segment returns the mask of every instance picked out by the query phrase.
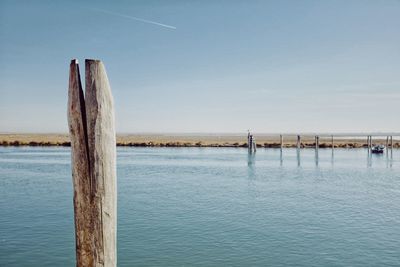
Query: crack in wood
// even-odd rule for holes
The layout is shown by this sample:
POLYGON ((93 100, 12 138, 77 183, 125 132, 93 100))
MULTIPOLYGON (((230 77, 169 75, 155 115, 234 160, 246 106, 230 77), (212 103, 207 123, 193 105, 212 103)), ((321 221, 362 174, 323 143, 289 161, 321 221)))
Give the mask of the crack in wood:
POLYGON ((85 60, 85 96, 81 84, 78 61, 72 60, 70 66, 70 72, 68 98, 68 119, 71 142, 71 156, 74 193, 74 206, 76 241, 76 258, 77 266, 116 266, 116 156, 114 111, 112 95, 105 69, 101 61, 97 60, 85 60))

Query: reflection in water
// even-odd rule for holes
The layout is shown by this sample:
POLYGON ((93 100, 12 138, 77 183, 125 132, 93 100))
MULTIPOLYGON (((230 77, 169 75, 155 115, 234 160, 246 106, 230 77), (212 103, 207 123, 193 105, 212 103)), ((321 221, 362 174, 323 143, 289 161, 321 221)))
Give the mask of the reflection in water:
POLYGON ((392 167, 393 161, 393 150, 391 146, 390 157, 390 167, 392 167))
POLYGON ((255 173, 255 153, 248 153, 248 178, 251 180, 255 179, 256 174, 255 173))
POLYGON ((301 164, 300 163, 300 150, 298 147, 296 151, 297 157, 297 165, 299 168, 301 164))
MULTIPOLYGON (((386 145, 385 149, 386 155, 386 167, 387 169, 390 165, 389 152, 387 145, 386 145)), ((385 143, 387 144, 387 142, 385 143)))
POLYGON ((255 154, 253 153, 248 153, 248 166, 251 166, 255 164, 255 154))
POLYGON ((371 167, 372 165, 372 153, 369 148, 367 151, 367 167, 371 167))
MULTIPOLYGON (((382 161, 384 156, 383 154, 373 154, 368 148, 367 153, 367 167, 372 167, 373 163, 373 161, 382 161)), ((390 152, 387 148, 385 155, 386 165, 387 168, 392 168, 393 166, 393 152, 391 149, 390 152)))
MULTIPOLYGON (((384 154, 376 154, 372 153, 370 149, 366 149, 367 151, 367 167, 371 167, 377 165, 381 165, 381 163, 386 164, 386 168, 392 168, 394 163, 393 158, 393 150, 387 149, 384 154)), ((336 151, 336 157, 335 154, 335 150, 331 148, 330 160, 331 166, 337 165, 337 162, 335 165, 335 160, 342 161, 341 155, 341 151, 336 151)), ((247 153, 247 163, 250 168, 248 169, 254 172, 255 160, 255 153, 247 153)), ((314 149, 314 163, 316 167, 319 167, 320 162, 319 155, 319 149, 314 149)), ((300 167, 302 162, 301 161, 302 152, 301 149, 297 148, 296 153, 297 166, 300 167)), ((329 151, 323 149, 321 153, 322 161, 323 166, 324 164, 324 159, 329 160, 329 151)), ((282 168, 284 159, 283 156, 283 148, 279 148, 279 164, 282 168)), ((304 151, 306 159, 309 154, 304 151)))
POLYGON ((390 153, 388 149, 386 149, 386 167, 388 168, 392 168, 393 160, 393 151, 391 148, 390 153))

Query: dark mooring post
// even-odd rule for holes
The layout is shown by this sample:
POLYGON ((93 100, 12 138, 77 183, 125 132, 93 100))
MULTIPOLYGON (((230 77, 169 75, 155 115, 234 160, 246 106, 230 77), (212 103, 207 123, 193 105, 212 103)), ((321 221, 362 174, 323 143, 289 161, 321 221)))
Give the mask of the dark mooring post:
POLYGON ((249 131, 248 136, 248 152, 251 153, 254 151, 255 153, 256 149, 256 145, 252 134, 249 131))
POLYGON ((315 136, 315 149, 318 149, 319 147, 319 136, 315 136))
POLYGON ((117 259, 116 248, 116 214, 117 210, 116 175, 116 145, 113 100, 108 80, 104 66, 100 60, 86 60, 85 65, 85 96, 82 89, 78 64, 78 60, 72 60, 70 66, 68 101, 68 119, 71 143, 71 159, 74 194, 74 206, 76 249, 76 263, 77 267, 86 266, 92 266, 101 267, 116 266, 117 259))
POLYGON ((332 151, 334 148, 334 137, 335 136, 331 135, 331 145, 332 151))
POLYGON ((251 153, 251 144, 252 146, 251 142, 250 137, 250 132, 248 132, 247 139, 248 152, 251 153))
POLYGON ((369 135, 367 140, 368 150, 369 152, 371 150, 372 144, 372 136, 369 135))
POLYGON ((283 146, 283 135, 280 135, 280 147, 282 150, 283 146))
POLYGON ((393 136, 390 136, 390 145, 392 151, 393 148, 393 136))
POLYGON ((301 136, 299 135, 297 135, 297 149, 300 149, 301 145, 301 136))
POLYGON ((386 150, 387 150, 389 142, 389 136, 387 136, 386 139, 386 150))

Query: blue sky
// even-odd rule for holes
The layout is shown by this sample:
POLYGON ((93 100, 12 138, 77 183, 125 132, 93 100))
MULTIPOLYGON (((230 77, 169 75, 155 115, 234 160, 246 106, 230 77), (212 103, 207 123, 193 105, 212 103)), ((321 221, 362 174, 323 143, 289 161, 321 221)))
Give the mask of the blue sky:
POLYGON ((133 1, 40 1, 0 0, 0 132, 68 132, 66 110, 69 62, 73 57, 83 62, 85 58, 101 59, 105 64, 115 99, 117 132, 124 133, 147 132, 244 132, 249 128, 256 132, 274 133, 285 132, 333 132, 400 131, 400 1, 133 1), (133 17, 171 26, 167 27, 138 20, 133 17))

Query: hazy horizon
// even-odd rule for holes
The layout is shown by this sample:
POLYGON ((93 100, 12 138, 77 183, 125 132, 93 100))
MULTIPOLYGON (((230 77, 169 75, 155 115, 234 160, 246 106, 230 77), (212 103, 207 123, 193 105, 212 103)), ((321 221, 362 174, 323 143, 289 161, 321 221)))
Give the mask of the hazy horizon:
POLYGON ((400 132, 398 117, 400 110, 400 1, 251 1, 208 1, 194 2, 172 1, 121 1, 117 3, 105 1, 0 1, 0 133, 68 133, 66 108, 69 64, 71 59, 76 58, 81 62, 81 75, 84 71, 84 58, 102 59, 106 67, 115 101, 117 133, 183 133, 229 133, 242 134, 249 128, 256 133, 337 133, 400 132))

